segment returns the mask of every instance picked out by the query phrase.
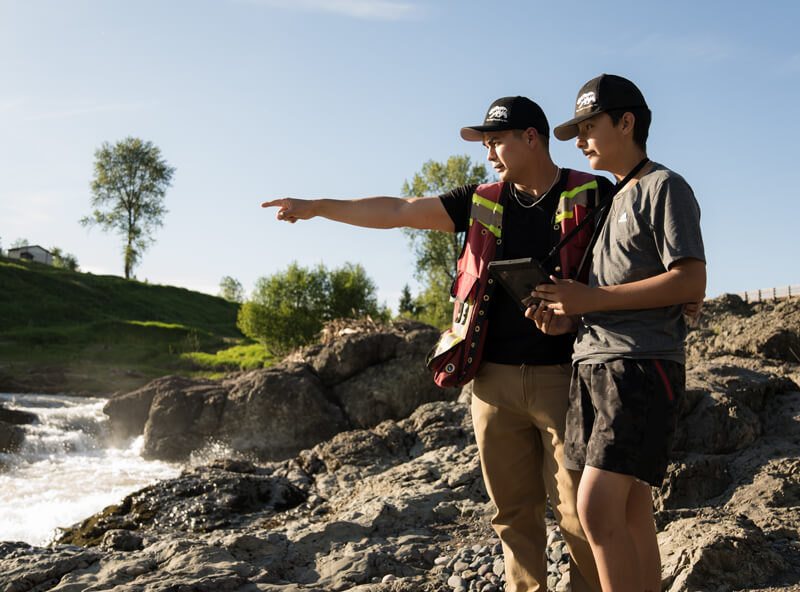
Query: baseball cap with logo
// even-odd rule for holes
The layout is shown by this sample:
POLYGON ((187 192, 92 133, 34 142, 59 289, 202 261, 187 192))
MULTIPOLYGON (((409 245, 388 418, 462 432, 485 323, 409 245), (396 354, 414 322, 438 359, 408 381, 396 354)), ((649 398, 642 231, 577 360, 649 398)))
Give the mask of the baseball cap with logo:
POLYGON ((578 128, 577 124, 598 114, 612 110, 625 109, 648 108, 641 91, 630 81, 620 76, 608 74, 603 74, 586 83, 580 90, 578 94, 575 107, 574 118, 554 128, 554 136, 560 140, 568 140, 578 135, 578 128))
POLYGON ((534 127, 540 135, 549 136, 549 124, 543 111, 536 103, 525 97, 519 96, 501 98, 494 101, 488 110, 482 126, 463 127, 460 132, 462 138, 468 141, 483 141, 483 132, 496 131, 503 131, 515 129, 523 130, 534 127))

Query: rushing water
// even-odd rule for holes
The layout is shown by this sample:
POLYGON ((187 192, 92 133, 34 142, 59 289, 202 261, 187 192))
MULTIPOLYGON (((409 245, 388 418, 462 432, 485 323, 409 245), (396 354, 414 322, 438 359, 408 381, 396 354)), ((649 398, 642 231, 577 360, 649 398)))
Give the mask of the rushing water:
POLYGON ((21 541, 40 546, 51 540, 56 529, 74 524, 111 504, 118 503, 128 494, 156 480, 174 477, 181 471, 181 465, 145 460, 139 455, 142 438, 114 444, 108 436, 106 418, 102 411, 105 399, 63 396, 20 394, 0 394, 0 403, 8 409, 25 410, 39 417, 36 423, 24 426, 25 439, 20 450, 12 454, 0 454, 0 541, 21 541))

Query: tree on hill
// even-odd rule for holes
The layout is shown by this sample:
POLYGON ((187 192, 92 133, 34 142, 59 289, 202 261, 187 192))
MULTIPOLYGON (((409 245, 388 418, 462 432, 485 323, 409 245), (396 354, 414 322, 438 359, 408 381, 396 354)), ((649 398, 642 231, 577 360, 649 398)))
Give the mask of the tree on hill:
POLYGON ((161 156, 160 150, 150 142, 144 142, 139 138, 128 137, 113 145, 106 141, 95 153, 94 176, 90 185, 92 196, 91 204, 95 209, 92 214, 81 219, 80 223, 85 226, 100 225, 104 231, 115 230, 124 240, 123 250, 125 279, 131 279, 134 268, 139 262, 144 251, 152 242, 155 229, 163 225, 163 218, 167 211, 164 205, 164 198, 175 170, 161 156))
MULTIPOLYGON (((444 327, 450 324, 452 312, 449 289, 455 278, 457 262, 463 245, 464 233, 452 233, 430 230, 404 229, 403 233, 407 236, 416 256, 415 276, 423 285, 422 291, 415 301, 416 315, 421 320, 439 327, 444 327)), ((423 164, 421 171, 415 173, 410 183, 405 181, 402 190, 404 196, 422 196, 439 195, 465 184, 480 184, 488 181, 489 173, 484 165, 472 163, 468 155, 453 155, 444 163, 430 160, 423 164)))
POLYGON ((53 260, 52 265, 55 267, 65 269, 72 271, 78 271, 78 262, 76 257, 72 254, 63 252, 59 247, 51 247, 50 251, 53 256, 53 260))
POLYGON ((368 315, 375 318, 388 319, 387 308, 378 305, 375 285, 361 266, 347 263, 341 268, 329 271, 321 264, 311 269, 303 268, 292 262, 286 270, 257 280, 252 299, 244 302, 239 312, 237 325, 243 334, 261 343, 274 355, 284 355, 296 347, 311 343, 327 321, 339 318, 360 318, 368 315))
POLYGON ((220 290, 219 295, 228 301, 240 303, 244 301, 244 290, 241 283, 235 278, 225 275, 220 281, 220 290))

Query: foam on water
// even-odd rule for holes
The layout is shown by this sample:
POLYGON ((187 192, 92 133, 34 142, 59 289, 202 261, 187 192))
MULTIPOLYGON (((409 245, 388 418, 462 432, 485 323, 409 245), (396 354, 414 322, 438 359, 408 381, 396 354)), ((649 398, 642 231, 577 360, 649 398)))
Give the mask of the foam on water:
POLYGON ((141 459, 142 437, 115 444, 107 433, 107 419, 102 410, 105 399, 62 396, 19 394, 0 394, 0 402, 8 409, 24 410, 36 414, 38 422, 25 426, 25 440, 20 450, 13 454, 0 455, 0 488, 0 541, 21 541, 36 545, 47 544, 58 527, 70 526, 111 504, 118 503, 128 494, 157 480, 176 477, 182 469, 181 465, 141 459))

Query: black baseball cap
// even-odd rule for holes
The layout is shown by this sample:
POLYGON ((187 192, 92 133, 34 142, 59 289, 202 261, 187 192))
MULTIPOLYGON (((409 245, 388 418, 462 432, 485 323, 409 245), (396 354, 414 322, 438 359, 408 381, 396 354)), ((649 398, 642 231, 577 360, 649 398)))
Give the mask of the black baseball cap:
POLYGON ((578 135, 578 128, 577 124, 598 114, 612 110, 627 109, 648 108, 642 93, 631 81, 619 76, 608 74, 602 74, 583 85, 578 94, 575 107, 574 118, 554 128, 554 136, 560 140, 568 140, 578 135))
POLYGON ((549 136, 549 125, 546 117, 539 105, 526 97, 516 96, 500 98, 493 102, 489 108, 485 117, 483 125, 461 128, 461 137, 468 141, 483 141, 483 132, 494 131, 503 131, 515 129, 525 130, 532 126, 537 132, 545 136, 549 136))

